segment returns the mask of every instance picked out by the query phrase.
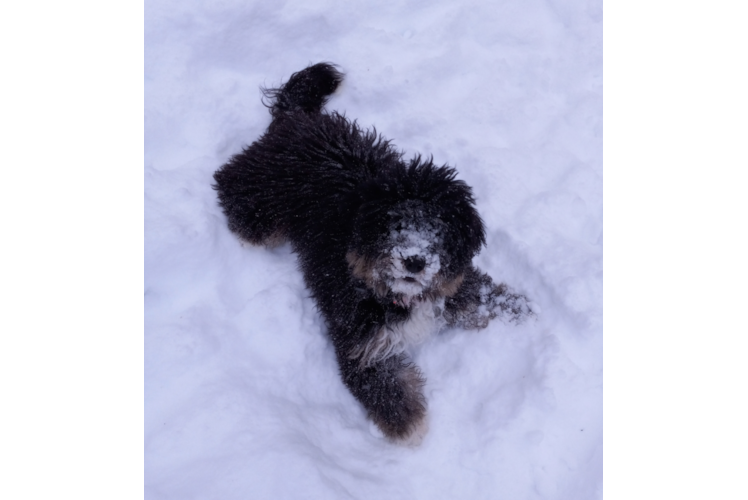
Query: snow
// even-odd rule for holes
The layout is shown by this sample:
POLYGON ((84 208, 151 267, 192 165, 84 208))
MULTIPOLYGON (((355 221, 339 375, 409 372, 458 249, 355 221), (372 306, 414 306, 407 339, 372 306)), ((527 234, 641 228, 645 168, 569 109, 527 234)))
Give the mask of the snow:
POLYGON ((145 5, 145 493, 148 500, 203 498, 346 498, 599 499, 602 495, 602 5, 601 1, 393 1, 386 4, 330 1, 270 3, 227 0, 219 2, 149 0, 145 5), (414 358, 427 378, 429 430, 419 447, 396 446, 384 440, 340 381, 330 343, 288 246, 266 249, 243 244, 228 230, 211 185, 213 171, 263 132, 270 120, 258 87, 278 84, 310 63, 322 61, 338 63, 347 78, 327 106, 379 131, 410 157, 418 152, 458 168, 459 177, 472 186, 487 229, 487 246, 474 261, 483 271, 527 295, 542 312, 537 319, 517 326, 494 321, 483 331, 446 330, 414 349, 414 358))

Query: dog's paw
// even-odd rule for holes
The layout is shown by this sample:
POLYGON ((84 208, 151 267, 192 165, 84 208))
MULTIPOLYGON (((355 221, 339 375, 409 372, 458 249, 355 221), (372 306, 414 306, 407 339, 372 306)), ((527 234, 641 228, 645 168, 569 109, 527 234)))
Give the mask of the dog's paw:
POLYGON ((379 438, 383 438, 394 444, 412 448, 417 447, 421 444, 429 429, 428 413, 419 411, 408 419, 403 419, 396 423, 392 421, 384 423, 382 419, 372 415, 373 419, 369 431, 372 435, 379 438))
POLYGON ((389 435, 382 430, 374 421, 370 422, 369 432, 374 437, 387 440, 394 444, 411 448, 419 447, 429 430, 428 412, 419 417, 419 420, 412 422, 408 428, 401 434, 389 435))
POLYGON ((460 308, 454 307, 445 310, 445 318, 449 326, 458 326, 465 329, 481 329, 486 328, 491 320, 496 319, 508 324, 520 324, 528 318, 538 315, 539 308, 531 302, 523 295, 512 292, 505 284, 496 285, 488 278, 475 288, 471 299, 463 301, 460 308))
POLYGON ((387 382, 387 388, 380 396, 370 410, 370 416, 388 440, 394 443, 407 446, 418 446, 428 430, 427 407, 422 391, 424 381, 419 370, 413 364, 404 364, 387 382))
POLYGON ((507 285, 503 284, 496 285, 491 284, 490 288, 485 290, 481 290, 481 301, 485 306, 489 312, 490 319, 497 318, 506 323, 511 323, 518 324, 530 317, 538 315, 539 308, 531 302, 523 295, 511 292, 507 285))
POLYGON ((470 268, 465 274, 465 278, 460 288, 455 295, 446 300, 443 316, 447 326, 455 326, 467 329, 481 329, 487 327, 490 321, 497 318, 503 322, 517 324, 530 317, 537 315, 537 307, 523 295, 514 292, 505 284, 495 284, 491 277, 475 268, 470 268))
POLYGON ((393 442, 400 445, 413 448, 417 447, 421 444, 429 429, 428 415, 426 412, 419 420, 411 425, 409 434, 397 437, 393 439, 393 442))

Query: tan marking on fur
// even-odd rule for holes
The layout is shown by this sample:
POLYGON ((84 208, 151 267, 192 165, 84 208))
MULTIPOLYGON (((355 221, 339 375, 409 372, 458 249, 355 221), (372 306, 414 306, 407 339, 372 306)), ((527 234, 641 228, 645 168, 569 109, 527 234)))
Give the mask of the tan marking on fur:
POLYGON ((415 423, 409 435, 401 439, 394 440, 395 443, 401 445, 412 448, 418 447, 421 444, 429 429, 429 425, 428 414, 425 412, 421 419, 415 423))
POLYGON ((378 295, 383 297, 387 295, 389 291, 386 283, 375 279, 374 274, 374 269, 376 262, 358 254, 354 251, 349 251, 346 255, 346 259, 353 276, 364 281, 370 289, 374 291, 378 295))
POLYGON ((277 231, 263 241, 263 244, 265 247, 270 249, 278 247, 286 243, 287 239, 285 233, 282 231, 277 231))
POLYGON ((248 239, 244 237, 239 233, 235 233, 244 247, 245 244, 253 246, 261 246, 270 249, 280 246, 284 244, 288 241, 286 235, 282 230, 279 230, 274 233, 265 239, 260 241, 248 239))
POLYGON ((450 297, 456 294, 459 288, 462 284, 464 280, 464 274, 460 274, 449 281, 443 282, 440 280, 436 287, 441 296, 446 297, 450 297))
POLYGON ((352 274, 357 278, 361 279, 368 282, 372 279, 373 262, 358 254, 354 251, 349 251, 345 256, 352 274))

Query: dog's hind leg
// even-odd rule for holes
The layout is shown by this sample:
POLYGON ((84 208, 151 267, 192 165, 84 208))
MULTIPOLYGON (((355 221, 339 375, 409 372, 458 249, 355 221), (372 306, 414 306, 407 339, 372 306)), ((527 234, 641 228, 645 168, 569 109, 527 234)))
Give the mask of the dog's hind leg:
POLYGON ((262 189, 268 173, 252 166, 253 145, 241 154, 235 156, 225 165, 214 174, 215 183, 214 187, 218 192, 219 203, 227 217, 229 229, 251 244, 274 246, 285 241, 286 231, 284 226, 286 222, 285 214, 289 207, 283 203, 283 199, 267 189, 262 189))
POLYGON ((281 242, 287 237, 290 225, 297 220, 300 212, 299 202, 306 199, 298 193, 310 187, 304 176, 313 175, 309 169, 306 145, 310 129, 316 129, 317 125, 313 118, 318 116, 327 99, 336 89, 344 77, 331 63, 318 63, 293 74, 286 83, 277 88, 263 90, 273 121, 264 135, 241 153, 234 156, 214 174, 214 187, 218 193, 219 202, 228 219, 228 227, 245 240, 255 244, 273 245, 281 242))
POLYGON ((427 431, 426 403, 422 391, 425 380, 416 366, 406 360, 404 355, 392 356, 369 366, 362 366, 359 359, 351 359, 339 353, 338 358, 342 377, 345 384, 352 393, 367 410, 368 415, 388 439, 407 445, 418 445, 427 431))

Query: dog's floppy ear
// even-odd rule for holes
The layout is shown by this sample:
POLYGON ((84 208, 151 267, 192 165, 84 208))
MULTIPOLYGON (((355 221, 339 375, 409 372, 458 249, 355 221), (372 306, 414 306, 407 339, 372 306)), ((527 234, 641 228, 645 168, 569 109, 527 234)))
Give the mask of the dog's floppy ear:
POLYGON ((371 179, 361 183, 346 205, 353 221, 351 230, 350 249, 355 251, 362 256, 375 257, 383 250, 382 246, 389 232, 389 214, 394 205, 390 190, 380 182, 371 179))
POLYGON ((485 226, 475 207, 471 188, 462 181, 453 181, 457 185, 452 188, 457 193, 450 193, 442 198, 444 212, 450 221, 450 225, 457 231, 459 241, 454 242, 465 252, 470 254, 470 258, 479 252, 481 248, 485 243, 485 226))

